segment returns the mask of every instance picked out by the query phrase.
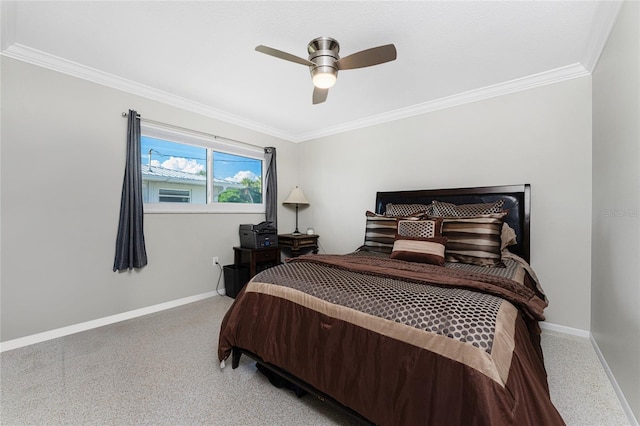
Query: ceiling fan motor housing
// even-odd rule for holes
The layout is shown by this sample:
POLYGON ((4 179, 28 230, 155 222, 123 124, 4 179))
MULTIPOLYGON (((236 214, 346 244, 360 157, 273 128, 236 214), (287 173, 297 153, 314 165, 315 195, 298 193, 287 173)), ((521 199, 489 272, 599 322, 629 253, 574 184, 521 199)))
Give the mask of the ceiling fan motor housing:
POLYGON ((329 37, 319 37, 308 43, 309 61, 313 62, 316 66, 311 68, 311 76, 313 77, 317 74, 330 74, 337 76, 338 69, 336 63, 339 58, 339 51, 340 47, 338 41, 329 37))

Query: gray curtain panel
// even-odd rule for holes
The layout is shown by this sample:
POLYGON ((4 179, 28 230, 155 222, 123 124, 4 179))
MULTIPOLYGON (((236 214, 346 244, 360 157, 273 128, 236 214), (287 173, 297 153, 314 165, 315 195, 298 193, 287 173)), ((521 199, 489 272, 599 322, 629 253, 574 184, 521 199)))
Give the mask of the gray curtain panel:
POLYGON ((143 210, 142 187, 141 158, 140 144, 141 138, 140 119, 136 111, 129 109, 128 118, 127 153, 122 191, 119 223, 116 244, 116 250, 113 271, 122 271, 127 269, 140 268, 147 264, 147 257, 143 229, 143 210))
POLYGON ((276 147, 267 147, 264 149, 265 153, 265 161, 267 165, 266 178, 265 203, 266 211, 266 221, 272 222, 274 227, 277 228, 277 179, 276 156, 276 147))

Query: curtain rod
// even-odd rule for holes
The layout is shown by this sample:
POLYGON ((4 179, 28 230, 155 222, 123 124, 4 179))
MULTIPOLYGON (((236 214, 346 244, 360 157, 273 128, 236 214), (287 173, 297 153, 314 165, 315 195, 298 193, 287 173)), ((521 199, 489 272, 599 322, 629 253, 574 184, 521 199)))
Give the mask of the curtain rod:
MULTIPOLYGON (((148 123, 166 127, 181 131, 195 134, 212 138, 241 144, 256 148, 264 149, 265 147, 248 143, 241 141, 219 136, 208 133, 179 126, 161 122, 144 118, 143 119, 138 112, 137 116, 140 120, 148 123)), ((129 116, 127 112, 123 112, 121 116, 125 118, 129 116)))

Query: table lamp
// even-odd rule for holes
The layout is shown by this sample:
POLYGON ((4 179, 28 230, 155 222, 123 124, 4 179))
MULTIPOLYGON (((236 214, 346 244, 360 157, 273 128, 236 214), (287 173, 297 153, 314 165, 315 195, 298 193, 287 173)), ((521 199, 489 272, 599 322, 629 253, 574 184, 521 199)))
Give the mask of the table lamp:
POLYGON ((305 197, 303 191, 297 186, 292 189, 292 190, 288 197, 283 203, 284 205, 291 204, 295 204, 296 214, 296 222, 295 231, 291 234, 296 235, 302 235, 298 228, 298 211, 299 205, 308 205, 310 204, 305 197))

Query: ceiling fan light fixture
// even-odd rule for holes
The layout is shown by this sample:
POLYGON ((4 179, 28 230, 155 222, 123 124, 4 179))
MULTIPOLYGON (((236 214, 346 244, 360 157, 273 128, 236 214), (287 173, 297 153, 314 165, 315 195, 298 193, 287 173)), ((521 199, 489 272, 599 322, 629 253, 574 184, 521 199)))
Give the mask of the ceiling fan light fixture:
POLYGON ((391 44, 371 48, 354 53, 343 58, 339 57, 340 46, 337 40, 329 37, 318 37, 310 42, 307 47, 309 55, 307 59, 263 45, 256 46, 255 50, 262 53, 309 67, 314 87, 312 102, 315 105, 326 101, 329 88, 335 85, 339 70, 347 70, 367 67, 395 60, 397 56, 395 46, 391 44))
POLYGON ((321 89, 327 89, 333 87, 337 79, 337 76, 335 70, 331 69, 331 71, 323 72, 315 72, 312 78, 314 86, 321 89))

